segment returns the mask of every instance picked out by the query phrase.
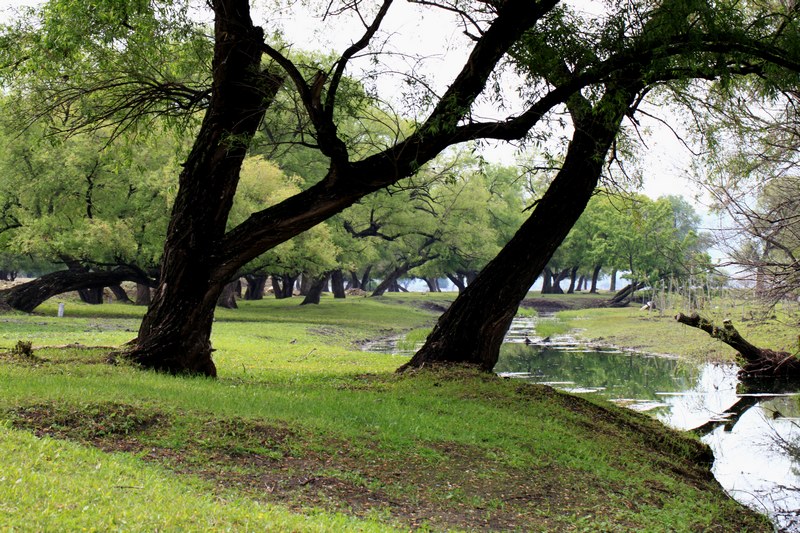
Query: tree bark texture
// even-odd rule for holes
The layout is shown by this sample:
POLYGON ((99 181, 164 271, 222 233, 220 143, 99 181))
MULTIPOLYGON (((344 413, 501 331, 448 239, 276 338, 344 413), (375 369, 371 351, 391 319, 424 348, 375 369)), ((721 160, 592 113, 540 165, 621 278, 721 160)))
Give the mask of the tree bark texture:
POLYGON ((139 283, 147 284, 152 282, 141 271, 127 267, 120 267, 107 271, 92 271, 84 272, 68 270, 54 272, 20 285, 0 291, 0 302, 20 311, 31 312, 42 303, 48 299, 62 293, 90 288, 101 288, 111 285, 116 285, 123 281, 133 281, 139 283))
POLYGON ((593 110, 588 101, 577 95, 568 102, 575 129, 561 168, 531 215, 499 253, 458 297, 438 321, 422 348, 399 371, 432 363, 463 363, 475 365, 488 372, 492 371, 497 361, 502 342, 521 301, 585 209, 598 182, 607 153, 618 132, 620 123, 637 96, 639 83, 623 84, 608 88, 605 95, 593 110))
POLYGON ((675 317, 678 322, 704 331, 714 338, 728 345, 738 352, 745 362, 739 372, 740 378, 776 378, 796 380, 800 379, 800 360, 793 354, 756 347, 743 338, 735 328, 730 320, 724 320, 722 327, 717 326, 712 322, 696 313, 688 315, 680 313, 675 317))
POLYGON ((216 376, 216 369, 211 357, 210 334, 216 302, 223 289, 242 263, 233 257, 220 254, 228 216, 238 184, 241 166, 250 142, 269 105, 283 82, 281 77, 260 68, 264 32, 251 23, 248 0, 213 0, 215 19, 214 27, 215 45, 212 64, 213 76, 211 99, 196 139, 179 178, 179 187, 169 224, 162 263, 161 280, 141 325, 137 341, 127 353, 128 358, 144 367, 172 373, 186 373, 216 376))

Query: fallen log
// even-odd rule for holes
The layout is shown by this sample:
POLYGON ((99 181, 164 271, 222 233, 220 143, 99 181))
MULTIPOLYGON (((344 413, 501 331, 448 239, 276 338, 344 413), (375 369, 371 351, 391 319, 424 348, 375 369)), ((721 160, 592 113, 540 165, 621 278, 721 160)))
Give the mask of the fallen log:
POLYGON ((800 379, 800 359, 791 353, 756 347, 743 338, 734 327, 731 320, 725 319, 721 328, 695 312, 689 316, 680 313, 675 317, 678 322, 703 330, 712 337, 734 348, 744 360, 739 373, 739 378, 779 378, 796 380, 800 379))

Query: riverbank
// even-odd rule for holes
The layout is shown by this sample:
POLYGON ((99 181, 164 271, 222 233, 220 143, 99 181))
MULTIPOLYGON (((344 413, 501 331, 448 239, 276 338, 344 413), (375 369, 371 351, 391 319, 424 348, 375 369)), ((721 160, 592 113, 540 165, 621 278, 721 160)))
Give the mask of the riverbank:
MULTIPOLYGON (((735 362, 737 354, 733 349, 698 329, 678 323, 674 317, 680 310, 651 311, 641 310, 637 305, 623 308, 575 308, 557 312, 556 316, 565 323, 579 339, 591 344, 610 346, 647 353, 673 355, 692 361, 735 362)), ((724 315, 713 309, 699 312, 721 326, 724 319, 731 318, 736 328, 744 337, 757 346, 790 352, 797 351, 797 339, 796 326, 793 321, 773 315, 766 318, 757 318, 724 315)))
POLYGON ((436 319, 430 305, 446 305, 447 297, 394 296, 383 298, 324 299, 319 306, 298 306, 299 300, 241 302, 240 310, 219 310, 213 337, 219 380, 171 377, 103 363, 106 348, 130 340, 140 319, 142 308, 120 305, 87 306, 69 303, 65 319, 55 318, 56 304, 42 306, 40 315, 0 314, 0 470, 0 521, 11 529, 52 529, 344 531, 427 530, 661 531, 666 530, 746 531, 772 531, 765 519, 729 499, 709 473, 707 448, 645 416, 624 409, 563 394, 548 387, 528 385, 462 369, 423 371, 401 376, 392 372, 404 359, 354 351, 355 341, 429 325, 436 319), (34 344, 34 357, 10 354, 18 339, 34 344))

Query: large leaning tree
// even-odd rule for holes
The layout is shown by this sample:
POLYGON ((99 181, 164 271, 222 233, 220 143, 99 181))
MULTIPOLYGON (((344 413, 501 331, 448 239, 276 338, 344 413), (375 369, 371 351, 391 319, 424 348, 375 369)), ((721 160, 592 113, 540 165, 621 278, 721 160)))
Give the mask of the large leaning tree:
POLYGON ((507 245, 441 317, 424 345, 401 370, 436 363, 469 363, 490 372, 497 361, 502 341, 520 302, 583 211, 596 188, 606 162, 616 157, 615 142, 624 134, 623 121, 635 115, 638 106, 649 92, 664 85, 674 91, 692 91, 692 80, 725 81, 747 75, 763 78, 767 83, 797 86, 798 58, 795 45, 798 41, 797 13, 793 8, 773 10, 754 5, 726 5, 668 0, 657 5, 629 4, 629 9, 607 18, 604 24, 592 25, 564 6, 553 10, 511 50, 515 59, 534 81, 543 80, 547 88, 561 87, 597 68, 595 64, 615 64, 613 72, 581 93, 572 94, 566 101, 574 130, 560 169, 531 215, 507 245))
POLYGON ((575 131, 557 177, 519 232, 443 317, 414 363, 455 358, 492 368, 498 346, 520 299, 587 204, 623 120, 647 90, 664 81, 706 78, 757 71, 762 64, 794 67, 793 57, 781 48, 782 33, 796 33, 792 12, 783 13, 780 33, 772 19, 759 17, 758 6, 747 6, 746 12, 699 2, 667 1, 654 7, 630 3, 613 8, 586 24, 552 1, 490 0, 467 2, 418 2, 419 10, 439 8, 455 13, 473 42, 466 61, 441 95, 429 94, 431 105, 417 110, 423 118, 408 133, 385 139, 382 147, 364 154, 352 151, 336 125, 342 110, 343 81, 359 62, 370 62, 380 50, 370 48, 394 10, 392 0, 368 7, 358 3, 343 3, 342 11, 356 12, 364 30, 338 57, 310 68, 292 61, 279 40, 271 42, 253 21, 247 0, 212 0, 208 4, 214 18, 210 87, 193 71, 152 68, 154 54, 168 54, 171 46, 197 63, 193 46, 203 36, 181 12, 187 6, 178 1, 149 2, 49 0, 37 21, 9 28, 2 37, 16 46, 3 46, 0 61, 7 90, 37 92, 52 113, 88 126, 95 123, 125 124, 132 116, 173 115, 182 110, 204 108, 204 117, 182 171, 166 238, 159 285, 128 357, 142 366, 177 373, 216 374, 209 340, 216 301, 231 276, 255 257, 339 212, 360 199, 411 174, 450 145, 479 139, 522 140, 550 112, 565 104, 575 131), (302 143, 321 152, 329 161, 325 177, 300 193, 251 215, 235 227, 226 229, 243 159, 278 92, 291 90, 304 114, 302 143), (512 57, 522 64, 519 93, 531 87, 525 106, 498 120, 478 120, 473 115, 478 97, 503 90, 496 73, 512 57), (498 291, 496 285, 511 278, 517 282, 498 291))

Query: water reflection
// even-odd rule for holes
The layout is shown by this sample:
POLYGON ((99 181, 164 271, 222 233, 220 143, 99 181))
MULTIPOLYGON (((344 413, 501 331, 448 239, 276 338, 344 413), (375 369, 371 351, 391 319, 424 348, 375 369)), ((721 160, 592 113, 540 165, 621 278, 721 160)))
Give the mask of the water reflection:
POLYGON ((779 444, 800 442, 800 405, 796 394, 797 388, 783 387, 778 391, 758 388, 744 391, 736 378, 737 366, 725 364, 706 364, 698 367, 673 359, 599 350, 578 350, 572 345, 565 348, 510 343, 504 347, 495 370, 498 374, 552 386, 575 393, 590 392, 627 407, 647 412, 667 424, 682 430, 701 428, 703 439, 712 449, 715 455, 714 474, 721 484, 737 500, 769 515, 781 531, 800 531, 800 465, 779 444))

